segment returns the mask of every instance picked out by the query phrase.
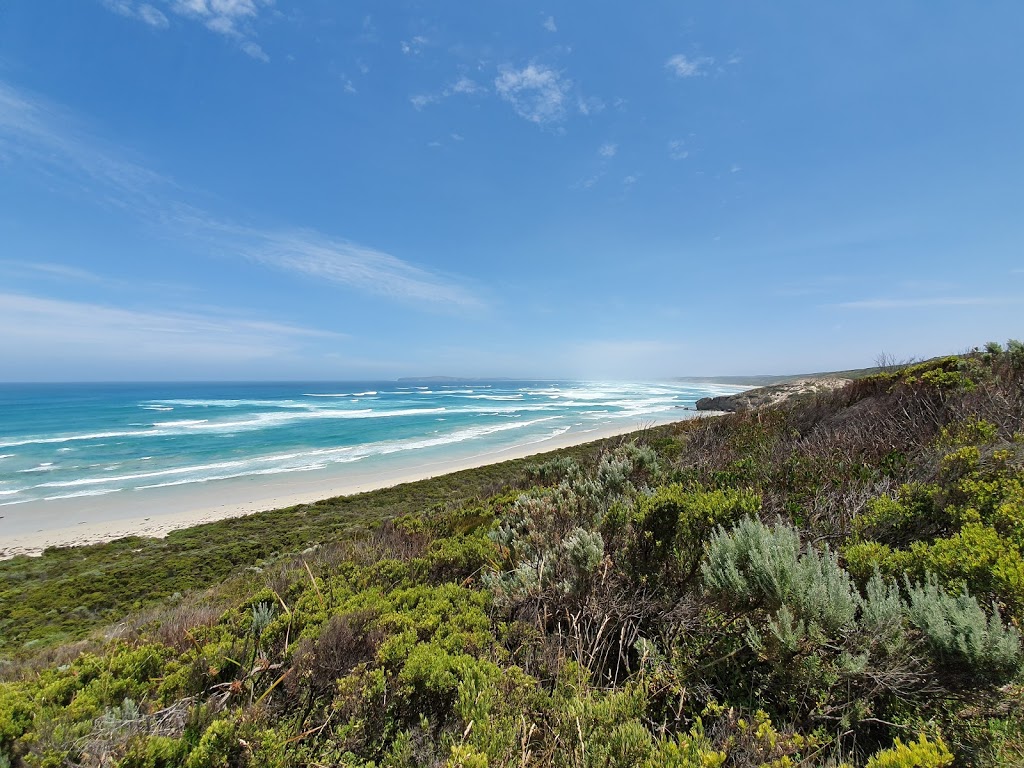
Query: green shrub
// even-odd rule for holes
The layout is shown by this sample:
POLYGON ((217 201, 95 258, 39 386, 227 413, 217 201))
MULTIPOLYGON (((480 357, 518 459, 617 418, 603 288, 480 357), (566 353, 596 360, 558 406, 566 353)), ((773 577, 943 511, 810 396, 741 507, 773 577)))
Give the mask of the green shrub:
POLYGON ((970 678, 980 678, 994 684, 1003 683, 1013 677, 1020 668, 1021 660, 1021 637, 1015 628, 1003 626, 998 609, 994 605, 992 616, 986 615, 974 598, 965 593, 953 597, 942 591, 935 578, 931 577, 922 584, 910 587, 908 615, 912 623, 920 629, 937 660, 947 666, 970 678))
POLYGON ((892 748, 878 752, 868 760, 866 768, 943 768, 953 764, 953 756, 946 747, 942 740, 930 741, 922 734, 917 741, 911 741, 905 744, 900 739, 896 739, 892 748))
POLYGON ((628 568, 637 579, 648 581, 662 579, 667 568, 686 580, 695 574, 701 560, 705 544, 717 526, 731 523, 744 515, 753 515, 761 509, 760 495, 746 489, 687 490, 680 484, 656 489, 651 495, 639 499, 632 521, 629 544, 624 554, 628 568))

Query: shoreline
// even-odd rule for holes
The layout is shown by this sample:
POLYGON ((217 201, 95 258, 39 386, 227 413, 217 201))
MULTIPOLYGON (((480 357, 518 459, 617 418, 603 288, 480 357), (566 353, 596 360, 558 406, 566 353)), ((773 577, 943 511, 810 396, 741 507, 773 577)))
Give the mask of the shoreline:
POLYGON ((0 561, 21 555, 38 556, 48 547, 72 547, 103 543, 130 536, 162 538, 173 531, 222 520, 386 488, 509 460, 518 459, 635 432, 647 426, 667 424, 719 414, 711 412, 685 411, 685 415, 678 414, 637 424, 605 425, 584 431, 570 431, 555 437, 478 454, 367 470, 341 473, 327 470, 314 477, 307 473, 294 473, 306 477, 240 478, 236 481, 215 481, 220 485, 169 489, 155 489, 115 499, 115 494, 94 499, 68 499, 68 505, 50 501, 49 517, 73 518, 79 516, 107 514, 105 518, 80 522, 73 526, 62 525, 4 536, 0 548, 0 561), (145 516, 131 511, 141 506, 147 510, 145 516))

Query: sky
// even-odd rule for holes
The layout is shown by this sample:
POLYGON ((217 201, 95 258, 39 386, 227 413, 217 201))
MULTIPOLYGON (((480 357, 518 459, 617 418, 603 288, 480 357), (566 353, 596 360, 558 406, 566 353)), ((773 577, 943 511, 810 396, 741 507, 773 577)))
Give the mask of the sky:
POLYGON ((380 2, 300 0, 7 0, 0 10, 0 381, 386 379, 404 376, 643 379, 674 376, 805 372, 871 366, 882 354, 900 360, 962 351, 989 341, 1024 337, 1024 46, 1024 3, 869 0, 855 3, 788 2, 380 2))

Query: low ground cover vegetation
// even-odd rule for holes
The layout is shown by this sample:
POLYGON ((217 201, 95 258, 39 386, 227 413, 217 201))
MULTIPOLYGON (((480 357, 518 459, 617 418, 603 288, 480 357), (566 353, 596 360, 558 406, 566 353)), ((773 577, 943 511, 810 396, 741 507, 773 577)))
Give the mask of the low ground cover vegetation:
POLYGON ((248 519, 234 543, 226 528, 203 538, 187 531, 160 544, 136 539, 0 565, 5 662, 0 683, 0 765, 13 766, 519 766, 978 766, 1024 762, 1021 624, 1024 608, 1024 347, 1013 342, 860 378, 844 388, 776 408, 652 429, 620 440, 361 497, 248 519), (131 574, 131 557, 141 555, 151 574, 131 574), (45 608, 26 605, 42 589, 51 584, 45 608), (132 586, 115 597, 121 572, 132 586))

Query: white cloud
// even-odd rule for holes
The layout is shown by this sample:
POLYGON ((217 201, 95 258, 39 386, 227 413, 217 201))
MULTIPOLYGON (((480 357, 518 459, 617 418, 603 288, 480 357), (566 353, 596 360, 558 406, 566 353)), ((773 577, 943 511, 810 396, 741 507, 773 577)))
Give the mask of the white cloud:
POLYGON ((454 95, 476 95, 486 93, 486 88, 470 78, 464 76, 438 93, 422 93, 411 96, 410 101, 416 110, 420 110, 432 104, 438 103, 454 95))
POLYGON ((599 155, 604 158, 613 158, 617 153, 618 145, 614 143, 609 142, 602 145, 598 150, 599 155))
MULTIPOLYGON (((258 19, 262 10, 273 5, 273 0, 170 0, 171 10, 177 15, 197 21, 213 32, 234 40, 242 51, 256 60, 268 62, 270 58, 255 40, 252 24, 258 19)), ((151 3, 132 0, 100 0, 107 9, 126 17, 135 19, 152 27, 161 29, 169 27, 170 23, 166 15, 151 3)))
POLYGON ((668 142, 668 151, 670 159, 675 160, 684 160, 689 156, 689 152, 685 147, 685 143, 681 140, 672 140, 668 142))
POLYGON ((169 26, 169 22, 166 16, 160 11, 151 5, 143 3, 138 7, 137 12, 139 18, 144 22, 154 27, 161 28, 165 28, 169 26))
POLYGON ((308 230, 286 232, 239 226, 206 213, 187 203, 177 185, 140 165, 120 159, 116 151, 107 149, 70 126, 57 107, 24 95, 0 82, 0 152, 52 175, 68 179, 70 186, 87 189, 91 198, 105 200, 193 244, 212 251, 241 256, 260 263, 349 286, 357 290, 376 295, 440 306, 479 307, 480 301, 456 281, 374 249, 308 230))
POLYGON ((705 74, 705 67, 714 61, 712 58, 704 57, 689 58, 683 54, 675 54, 666 61, 665 66, 669 71, 678 77, 685 78, 699 76, 705 74))
POLYGON ((521 69, 504 67, 494 82, 496 90, 500 97, 512 105, 517 114, 529 121, 542 125, 561 121, 565 116, 565 102, 571 86, 571 81, 560 76, 558 72, 542 65, 532 63, 521 69))
POLYGON ((570 188, 575 189, 589 189, 593 187, 606 175, 606 171, 602 170, 593 175, 585 178, 573 184, 570 188))
POLYGON ((144 23, 154 28, 163 29, 169 27, 169 20, 160 10, 147 3, 134 4, 131 0, 103 0, 103 5, 112 11, 127 18, 131 18, 144 23))
POLYGON ((845 309, 861 309, 874 310, 897 309, 910 309, 936 307, 976 306, 993 306, 1019 303, 1019 300, 1002 297, 934 297, 930 298, 892 298, 863 300, 837 303, 832 306, 845 309))
POLYGON ((636 184, 639 180, 639 176, 635 174, 631 174, 623 178, 623 184, 625 188, 629 188, 636 184))
POLYGON ((0 268, 9 269, 17 273, 26 273, 38 276, 68 281, 96 283, 107 282, 107 280, 87 270, 58 263, 35 262, 5 259, 0 261, 0 268))
POLYGON ((557 26, 555 20, 553 16, 548 16, 543 23, 543 28, 549 32, 553 33, 557 31, 557 26))
POLYGON ((32 98, 0 81, 0 154, 45 169, 56 177, 83 176, 97 184, 108 194, 98 196, 105 202, 124 207, 135 207, 146 204, 154 190, 169 184, 168 180, 147 168, 118 156, 87 136, 58 106, 41 99, 32 98))
POLYGON ((459 78, 448 90, 452 93, 469 95, 481 93, 487 91, 484 87, 470 78, 464 76, 459 78))
POLYGON ((403 54, 408 55, 419 55, 427 44, 430 42, 426 37, 417 35, 413 37, 410 41, 400 41, 400 47, 403 54))
POLYGON ((202 20, 210 27, 225 32, 237 29, 239 24, 258 16, 261 8, 273 4, 267 0, 174 0, 173 5, 174 10, 182 15, 193 16, 202 20))
POLYGON ((241 50, 248 55, 253 58, 266 63, 270 61, 269 56, 265 53, 260 45, 250 40, 245 40, 240 45, 241 50))
POLYGON ((265 62, 269 61, 269 57, 255 40, 252 25, 259 17, 263 10, 273 5, 273 0, 173 0, 172 8, 178 15, 195 20, 203 24, 207 29, 236 41, 243 52, 255 59, 265 62))
POLYGON ((155 365, 172 375, 178 365, 204 363, 219 367, 264 360, 284 355, 313 341, 327 339, 343 339, 344 335, 226 313, 175 312, 118 308, 94 303, 61 300, 14 293, 0 293, 0 323, 6 330, 0 337, 0 357, 18 361, 18 369, 5 368, 5 375, 11 379, 27 379, 34 375, 67 377, 67 371, 85 366, 106 371, 112 365, 130 367, 117 369, 118 376, 155 365))
POLYGON ((417 94, 410 97, 410 103, 418 110, 420 110, 427 106, 440 100, 440 96, 429 94, 417 94))
POLYGON ((365 292, 401 300, 467 307, 479 307, 480 301, 455 282, 380 251, 347 241, 329 238, 317 232, 302 230, 278 233, 265 231, 236 229, 233 247, 255 261, 288 271, 349 286, 365 292))
POLYGON ((602 100, 596 97, 579 97, 577 100, 577 108, 580 113, 585 116, 602 112, 606 106, 602 100))

